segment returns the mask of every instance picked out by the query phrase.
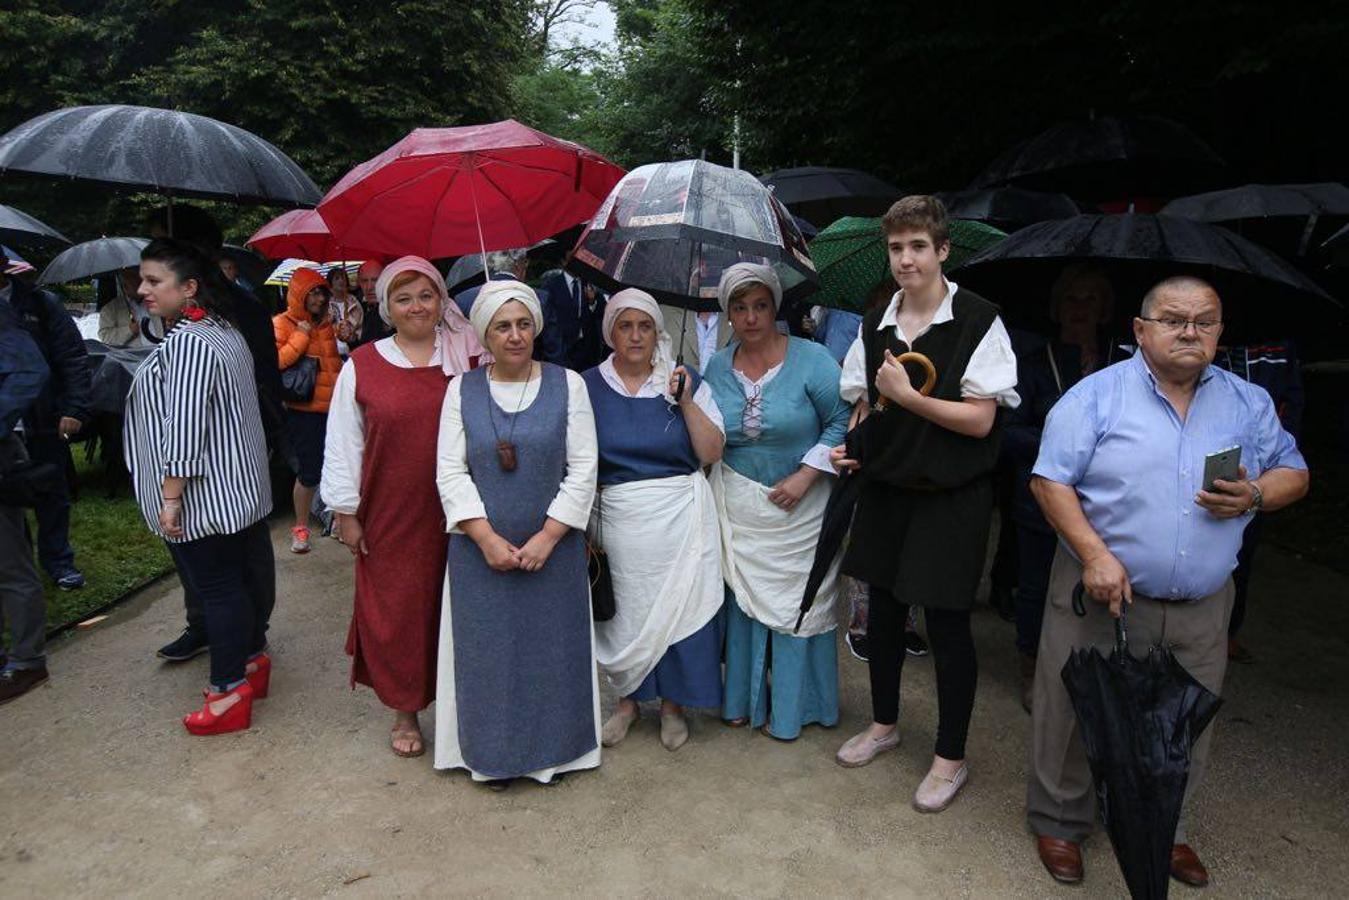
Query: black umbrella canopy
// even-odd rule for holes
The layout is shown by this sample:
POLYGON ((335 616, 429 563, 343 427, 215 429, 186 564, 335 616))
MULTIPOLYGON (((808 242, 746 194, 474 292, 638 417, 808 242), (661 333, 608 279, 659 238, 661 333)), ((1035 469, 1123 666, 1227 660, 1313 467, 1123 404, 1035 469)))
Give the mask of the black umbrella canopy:
POLYGON ((998 187, 939 193, 937 196, 946 204, 950 218, 984 222, 1009 233, 1039 222, 1068 218, 1079 215, 1083 210, 1066 194, 1030 190, 1016 187, 998 187))
POLYGON ((759 179, 773 190, 774 196, 793 213, 821 228, 845 216, 882 216, 903 193, 900 189, 869 173, 848 168, 803 167, 773 171, 759 179))
POLYGON ((0 174, 15 172, 147 190, 175 196, 294 206, 315 206, 322 197, 318 187, 298 165, 272 144, 238 127, 192 113, 136 106, 103 105, 63 108, 29 120, 0 137, 0 174))
POLYGON ((1067 194, 1079 201, 1093 203, 1140 198, 1166 198, 1214 187, 1219 184, 1227 164, 1191 130, 1171 120, 1154 116, 1120 117, 1107 116, 1060 123, 1012 148, 988 166, 971 184, 970 188, 987 188, 1008 185, 1067 194))
POLYGON ((43 271, 39 279, 40 284, 60 284, 139 265, 141 252, 149 243, 148 239, 129 237, 113 237, 93 240, 78 244, 64 251, 54 258, 43 271))
POLYGON ((0 242, 36 249, 45 249, 69 245, 69 239, 41 221, 10 206, 0 205, 0 242))
POLYGON ((952 273, 953 279, 1002 304, 1009 322, 1024 326, 1043 318, 1054 280, 1071 264, 1092 264, 1111 281, 1115 294, 1115 313, 1126 335, 1128 318, 1137 315, 1139 301, 1148 288, 1168 275, 1192 274, 1211 282, 1224 302, 1225 340, 1236 337, 1269 338, 1268 334, 1245 334, 1268 317, 1268 311, 1280 302, 1286 318, 1340 312, 1339 304, 1294 267, 1275 254, 1222 227, 1169 216, 1145 214, 1087 215, 1030 226, 977 254, 952 273))
POLYGON ((1255 241, 1290 256, 1304 256, 1349 219, 1349 188, 1338 182, 1302 184, 1253 184, 1179 198, 1169 202, 1161 213, 1199 221, 1222 224, 1255 241))

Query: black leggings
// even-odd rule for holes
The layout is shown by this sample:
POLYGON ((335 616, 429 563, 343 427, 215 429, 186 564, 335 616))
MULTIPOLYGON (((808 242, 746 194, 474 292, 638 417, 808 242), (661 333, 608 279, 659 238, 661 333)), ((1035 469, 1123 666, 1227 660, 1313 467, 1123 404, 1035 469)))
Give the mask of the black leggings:
MULTIPOLYGON (((976 691, 977 663, 970 623, 970 611, 925 609, 924 616, 936 672, 939 717, 935 754, 949 760, 962 760, 976 691)), ((909 607, 887 590, 873 585, 869 587, 870 596, 867 641, 874 722, 893 725, 898 720, 900 675, 905 658, 904 633, 909 607)))

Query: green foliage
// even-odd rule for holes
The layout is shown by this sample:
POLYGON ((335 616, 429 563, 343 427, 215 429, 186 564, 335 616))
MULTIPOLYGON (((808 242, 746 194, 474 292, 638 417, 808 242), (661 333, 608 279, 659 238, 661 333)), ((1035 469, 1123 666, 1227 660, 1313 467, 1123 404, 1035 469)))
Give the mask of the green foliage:
MULTIPOLYGON (((111 488, 101 463, 86 463, 77 448, 76 455, 81 491, 78 502, 72 506, 70 540, 76 552, 76 563, 86 577, 87 586, 79 591, 62 592, 43 574, 47 603, 48 631, 70 622, 81 620, 95 610, 173 569, 165 544, 148 530, 126 484, 111 488)), ((30 529, 35 527, 30 515, 30 529)))
MULTIPOLYGON (((61 105, 128 103, 181 109, 218 118, 252 131, 283 149, 324 189, 355 164, 378 153, 414 128, 495 120, 509 115, 512 77, 525 58, 531 0, 394 0, 377 8, 352 0, 224 0, 207 4, 185 2, 20 0, 0 14, 0 33, 10 51, 0 56, 0 131, 61 105)), ((105 234, 141 234, 144 211, 154 200, 9 176, 0 182, 0 196, 80 240, 105 234)), ((280 210, 244 209, 223 203, 215 208, 232 240, 240 240, 280 210)))

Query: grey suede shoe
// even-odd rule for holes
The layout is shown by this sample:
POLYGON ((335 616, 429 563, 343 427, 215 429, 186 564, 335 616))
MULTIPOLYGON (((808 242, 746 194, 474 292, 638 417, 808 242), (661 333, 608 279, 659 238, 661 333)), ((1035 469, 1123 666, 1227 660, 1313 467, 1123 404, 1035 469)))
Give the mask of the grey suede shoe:
POLYGON ((620 708, 603 725, 601 733, 601 743, 603 747, 612 747, 622 742, 625 738, 631 726, 640 716, 640 711, 635 712, 630 715, 623 713, 620 708))
POLYGON ((663 746, 670 751, 675 751, 685 744, 689 737, 689 731, 687 723, 683 715, 678 713, 662 713, 660 717, 660 739, 663 746))
POLYGON ((920 784, 913 798, 913 806, 918 812, 931 813, 941 812, 951 804, 968 780, 968 767, 963 765, 953 778, 948 779, 929 772, 920 784))
POLYGON ((871 738, 869 729, 849 739, 836 754, 838 764, 845 767, 860 767, 869 763, 880 753, 897 748, 900 743, 900 735, 897 727, 886 736, 878 740, 871 738))

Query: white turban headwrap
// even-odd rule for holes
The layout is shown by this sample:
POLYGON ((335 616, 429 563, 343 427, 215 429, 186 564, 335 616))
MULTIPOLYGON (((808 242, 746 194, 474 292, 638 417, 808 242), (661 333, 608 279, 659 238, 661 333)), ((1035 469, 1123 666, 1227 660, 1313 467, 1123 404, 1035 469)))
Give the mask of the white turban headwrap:
POLYGON ((729 299, 736 289, 747 284, 761 284, 768 288, 772 297, 775 313, 780 308, 782 300, 782 286, 778 276, 771 266, 745 262, 730 266, 723 271, 718 287, 718 298, 723 312, 728 311, 729 299))
POLYGON ((480 342, 486 346, 486 332, 494 316, 508 302, 517 301, 524 305, 531 315, 534 322, 536 339, 544 327, 543 312, 536 293, 530 286, 515 280, 493 280, 485 283, 476 297, 470 311, 469 320, 480 342))
POLYGON ((475 360, 482 362, 486 356, 483 347, 463 313, 448 295, 444 278, 429 260, 415 256, 405 256, 389 264, 382 272, 375 283, 379 315, 386 324, 392 326, 389 310, 389 287, 399 275, 410 272, 425 276, 437 291, 440 297, 442 322, 440 326, 442 365, 446 374, 455 375, 462 374, 472 368, 475 360))
POLYGON ((628 288, 611 295, 606 303, 602 324, 602 338, 610 348, 615 348, 613 333, 619 314, 625 310, 632 309, 646 313, 653 320, 656 331, 656 343, 651 361, 653 368, 653 378, 660 387, 661 394, 670 404, 675 402, 669 391, 669 381, 674 368, 671 339, 665 328, 662 312, 655 300, 650 294, 635 288, 628 288))

